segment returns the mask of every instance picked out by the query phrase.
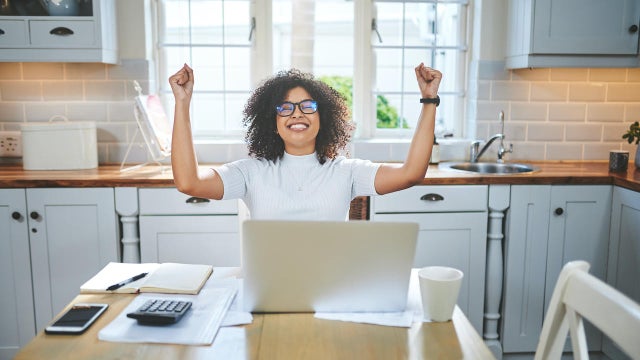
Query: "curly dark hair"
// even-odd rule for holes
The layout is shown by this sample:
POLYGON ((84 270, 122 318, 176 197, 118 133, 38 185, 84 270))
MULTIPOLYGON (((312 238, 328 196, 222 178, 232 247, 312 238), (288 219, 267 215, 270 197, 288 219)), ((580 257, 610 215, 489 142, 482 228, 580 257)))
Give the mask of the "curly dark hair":
POLYGON ((246 127, 245 139, 248 145, 249 155, 259 159, 264 159, 274 161, 283 157, 285 148, 283 140, 277 132, 276 117, 276 106, 282 103, 288 91, 296 87, 303 87, 317 103, 320 120, 320 129, 316 138, 315 149, 319 162, 323 164, 328 159, 334 159, 346 146, 351 138, 354 127, 349 118, 349 111, 341 94, 323 82, 314 78, 312 74, 302 72, 296 69, 281 71, 274 76, 263 81, 254 91, 244 107, 242 124, 246 127))

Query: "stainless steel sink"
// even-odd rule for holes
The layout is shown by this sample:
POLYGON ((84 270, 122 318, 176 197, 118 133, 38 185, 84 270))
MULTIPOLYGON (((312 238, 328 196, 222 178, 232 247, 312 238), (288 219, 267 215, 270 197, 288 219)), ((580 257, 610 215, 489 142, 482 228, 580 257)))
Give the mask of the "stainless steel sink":
POLYGON ((540 170, 536 167, 528 164, 510 163, 499 163, 479 162, 475 163, 469 162, 447 162, 439 164, 439 169, 450 170, 454 170, 482 174, 495 174, 502 175, 525 174, 530 173, 540 170))

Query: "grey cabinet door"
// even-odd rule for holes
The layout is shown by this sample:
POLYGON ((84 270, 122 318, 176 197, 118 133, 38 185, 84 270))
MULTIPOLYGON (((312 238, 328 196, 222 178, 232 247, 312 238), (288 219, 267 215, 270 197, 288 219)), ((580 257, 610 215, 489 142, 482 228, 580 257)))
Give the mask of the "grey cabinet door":
POLYGON ((0 189, 0 313, 0 359, 12 359, 19 349, 33 338, 36 333, 33 306, 33 297, 31 281, 31 263, 29 255, 29 238, 27 230, 25 189, 0 189))
POLYGON ((640 17, 640 3, 636 0, 603 1, 599 0, 535 0, 533 23, 533 39, 532 54, 552 54, 633 55, 638 53, 638 36, 639 32, 637 28, 640 17), (636 30, 631 29, 635 24, 636 30))
POLYGON ((29 225, 34 297, 37 329, 40 330, 78 294, 81 285, 111 261, 118 261, 119 248, 114 196, 114 188, 35 188, 27 190, 28 221, 29 225))

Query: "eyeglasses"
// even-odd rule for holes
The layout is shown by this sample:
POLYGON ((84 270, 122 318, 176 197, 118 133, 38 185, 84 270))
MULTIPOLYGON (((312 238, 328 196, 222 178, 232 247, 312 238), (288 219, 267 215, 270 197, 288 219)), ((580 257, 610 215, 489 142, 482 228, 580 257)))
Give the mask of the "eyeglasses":
POLYGON ((317 110, 317 101, 309 99, 305 99, 297 103, 288 102, 284 102, 276 107, 276 111, 279 116, 285 117, 289 116, 293 114, 297 105, 301 112, 305 114, 314 114, 317 110))

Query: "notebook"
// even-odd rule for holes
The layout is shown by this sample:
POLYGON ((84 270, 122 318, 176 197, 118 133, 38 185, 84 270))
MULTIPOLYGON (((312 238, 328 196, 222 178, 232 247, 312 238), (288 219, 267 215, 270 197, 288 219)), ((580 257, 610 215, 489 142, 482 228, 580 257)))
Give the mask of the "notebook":
POLYGON ((213 269, 211 265, 170 263, 145 263, 139 264, 110 262, 99 272, 81 286, 80 293, 141 293, 145 292, 185 294, 198 294, 200 290, 212 273, 213 269), (125 281, 141 273, 147 273, 147 275, 138 280, 127 283, 115 290, 106 290, 109 286, 125 281))
POLYGON ((410 276, 418 234, 418 223, 351 221, 343 222, 309 221, 248 220, 243 223, 242 236, 243 302, 245 311, 258 312, 393 312, 405 310, 410 276))

